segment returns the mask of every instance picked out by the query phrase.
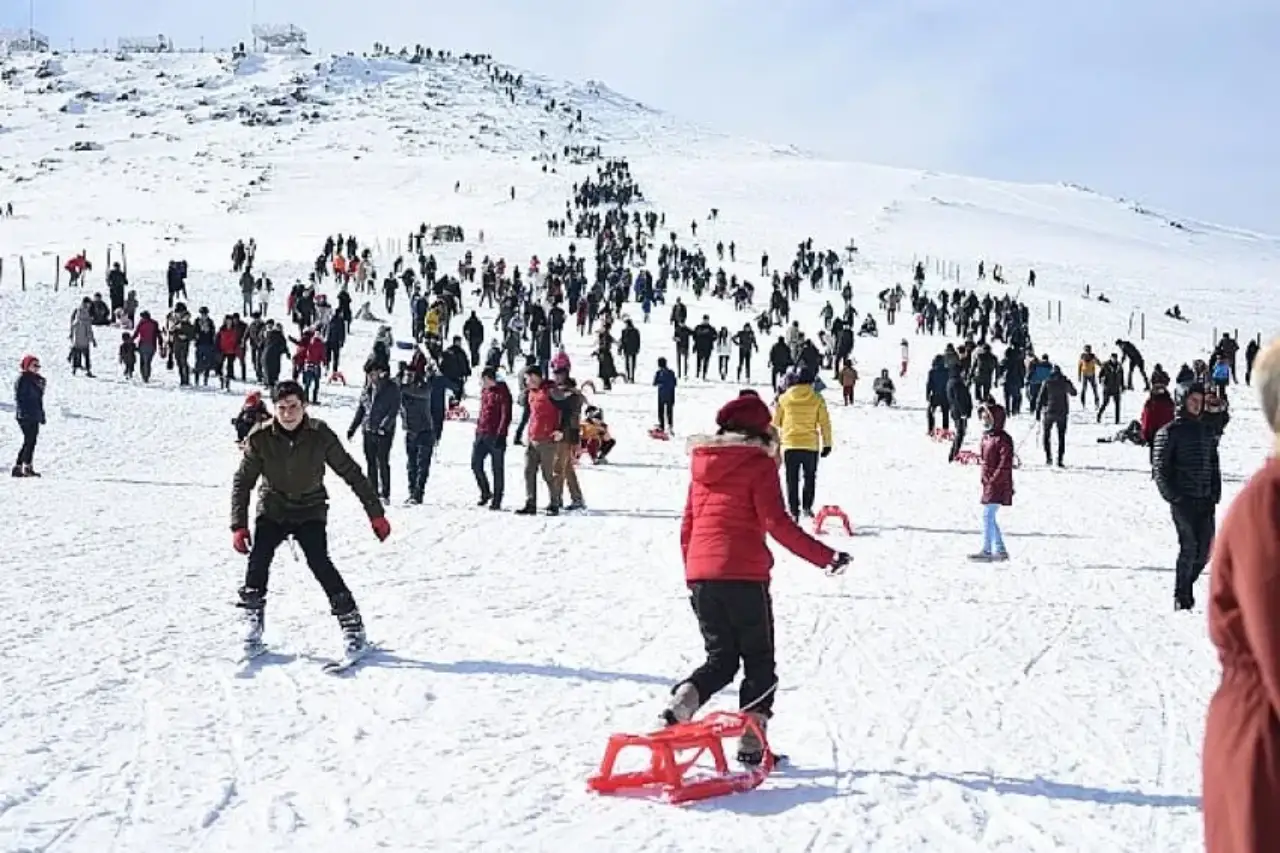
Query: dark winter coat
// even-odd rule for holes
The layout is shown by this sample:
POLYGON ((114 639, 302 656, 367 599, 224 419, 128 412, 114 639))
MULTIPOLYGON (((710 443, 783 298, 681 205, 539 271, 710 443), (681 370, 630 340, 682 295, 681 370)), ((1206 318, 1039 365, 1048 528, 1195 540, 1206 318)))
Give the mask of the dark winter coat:
POLYGON ((967 384, 962 375, 961 371, 958 366, 950 369, 947 387, 947 400, 951 416, 955 418, 971 418, 973 411, 973 400, 967 384))
POLYGON ((585 401, 581 391, 569 380, 570 384, 553 388, 550 395, 560 411, 561 418, 558 430, 563 433, 563 440, 575 445, 580 441, 581 415, 585 401))
POLYGON ((231 508, 231 530, 247 528, 250 493, 259 480, 258 516, 286 526, 327 519, 328 494, 324 485, 326 467, 330 468, 352 488, 370 518, 382 517, 384 513, 382 502, 360 467, 344 448, 340 439, 326 423, 308 416, 292 435, 273 420, 254 429, 245 440, 244 455, 233 478, 231 508))
POLYGON ((628 325, 620 332, 620 349, 624 354, 634 356, 639 352, 641 345, 641 340, 639 331, 632 325, 628 325))
POLYGON ((1211 430, 1198 418, 1191 418, 1183 411, 1170 423, 1156 432, 1152 453, 1153 476, 1162 498, 1171 504, 1192 504, 1215 505, 1221 500, 1221 478, 1217 442, 1211 430))
POLYGON ((481 393, 480 410, 477 418, 476 433, 477 437, 493 437, 506 439, 512 417, 512 397, 508 387, 504 382, 496 382, 490 387, 484 388, 481 393))
POLYGON ((375 382, 366 384, 360 396, 349 431, 353 432, 360 426, 366 433, 387 436, 394 435, 397 417, 401 407, 401 395, 400 388, 393 380, 385 377, 375 382))
POLYGON ((1014 459, 1014 445, 1012 439, 1004 429, 1006 416, 1002 406, 991 406, 992 428, 984 433, 979 452, 981 462, 982 504, 1012 505, 1014 493, 1013 475, 1014 459))
POLYGON ((1070 399, 1078 394, 1077 390, 1067 377, 1060 372, 1055 372, 1044 382, 1037 401, 1037 405, 1041 410, 1043 417, 1048 421, 1067 417, 1070 411, 1070 399))
POLYGON ((426 433, 434 433, 435 423, 432 413, 430 388, 426 381, 418 378, 407 379, 401 383, 399 390, 399 402, 401 422, 406 433, 410 435, 418 435, 426 433))
POLYGON ((769 583, 774 560, 765 540, 769 534, 791 552, 817 566, 829 566, 836 553, 801 529, 788 515, 782 497, 777 468, 777 444, 766 446, 737 434, 729 433, 717 436, 703 436, 692 441, 691 478, 679 536, 687 583, 703 581, 741 581, 769 583))
POLYGON ((653 384, 658 390, 658 396, 659 402, 667 402, 674 403, 677 384, 676 374, 668 368, 659 368, 655 373, 653 384))
POLYGON ((949 378, 949 373, 941 356, 934 358, 933 365, 927 374, 926 385, 926 398, 929 405, 947 405, 947 390, 949 378))
POLYGON ((1118 362, 1108 361, 1102 365, 1099 380, 1104 392, 1115 396, 1120 396, 1124 389, 1124 377, 1122 368, 1118 362))
POLYGON ((35 373, 29 372, 22 372, 15 383, 15 398, 16 420, 21 424, 37 424, 42 425, 46 423, 46 419, 43 401, 46 384, 45 378, 35 373))
POLYGON ((1280 461, 1273 459, 1242 490, 1227 513, 1214 544, 1208 610, 1209 634, 1222 663, 1222 679, 1209 705, 1203 747, 1203 806, 1205 853, 1267 853, 1280 849, 1280 692, 1280 532, 1280 461))

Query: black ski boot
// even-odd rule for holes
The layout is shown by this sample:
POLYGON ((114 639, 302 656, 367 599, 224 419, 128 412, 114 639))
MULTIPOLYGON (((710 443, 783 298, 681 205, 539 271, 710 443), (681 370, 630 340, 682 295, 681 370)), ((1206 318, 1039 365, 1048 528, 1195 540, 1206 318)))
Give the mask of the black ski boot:
POLYGON ((367 649, 366 635, 361 615, 350 593, 344 593, 331 600, 331 612, 337 619, 343 635, 344 654, 347 661, 351 661, 362 656, 367 649))
POLYGON ((243 587, 239 591, 239 599, 237 606, 242 609, 244 631, 243 636, 243 644, 246 657, 253 657, 265 651, 265 645, 262 639, 265 627, 265 591, 243 587))

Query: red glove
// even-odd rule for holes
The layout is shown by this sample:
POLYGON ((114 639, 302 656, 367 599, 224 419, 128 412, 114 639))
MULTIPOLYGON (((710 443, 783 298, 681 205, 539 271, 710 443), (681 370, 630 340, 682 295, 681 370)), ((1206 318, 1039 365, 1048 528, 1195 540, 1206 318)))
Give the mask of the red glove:
POLYGON ((252 543, 250 533, 247 528, 240 528, 233 531, 233 549, 239 553, 244 554, 248 554, 252 543))
POLYGON ((371 519, 371 526, 379 541, 385 541, 391 533, 391 527, 387 518, 383 516, 371 519))

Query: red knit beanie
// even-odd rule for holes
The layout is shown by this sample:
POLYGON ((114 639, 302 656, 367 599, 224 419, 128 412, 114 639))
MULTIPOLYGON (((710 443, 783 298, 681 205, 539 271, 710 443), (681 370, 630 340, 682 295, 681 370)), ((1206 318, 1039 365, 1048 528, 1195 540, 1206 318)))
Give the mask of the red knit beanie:
POLYGON ((757 436, 766 434, 771 424, 771 414, 767 406, 759 397, 747 395, 738 397, 728 402, 719 410, 716 420, 718 426, 725 431, 738 432, 757 436))

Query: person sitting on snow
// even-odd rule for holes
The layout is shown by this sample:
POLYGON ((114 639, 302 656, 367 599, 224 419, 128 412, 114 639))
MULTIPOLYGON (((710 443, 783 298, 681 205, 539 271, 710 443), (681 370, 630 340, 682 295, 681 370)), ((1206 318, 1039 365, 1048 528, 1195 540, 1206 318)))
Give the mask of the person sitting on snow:
POLYGON ((594 464, 603 464, 616 443, 603 419, 603 411, 597 406, 588 406, 585 410, 581 424, 581 448, 591 459, 594 464))
POLYGON ((878 330, 877 325, 873 317, 869 315, 864 319, 857 335, 874 337, 878 336, 878 330))
POLYGON ((259 391, 251 391, 245 398, 241 411, 231 421, 236 431, 236 440, 238 444, 243 444, 249 433, 259 424, 271 420, 272 416, 262 399, 259 391))
POLYGON ((882 369, 880 376, 875 379, 873 383, 873 391, 876 396, 874 404, 878 406, 882 403, 889 407, 895 405, 895 387, 887 369, 882 369))

